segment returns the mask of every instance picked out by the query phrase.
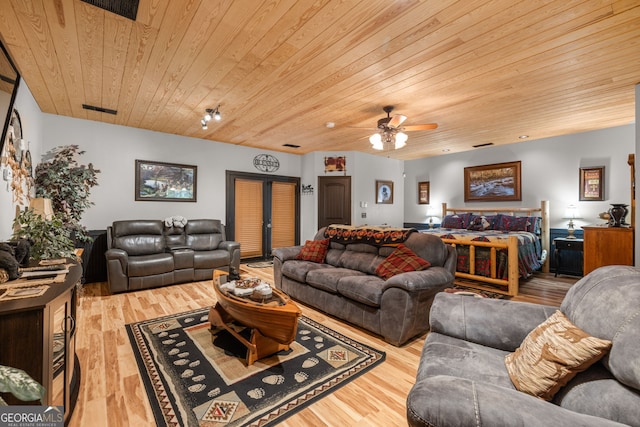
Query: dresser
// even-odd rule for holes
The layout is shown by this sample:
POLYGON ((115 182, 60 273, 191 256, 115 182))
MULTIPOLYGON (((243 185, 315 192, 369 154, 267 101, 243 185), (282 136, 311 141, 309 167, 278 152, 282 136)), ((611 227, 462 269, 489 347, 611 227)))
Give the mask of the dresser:
POLYGON ((609 227, 605 225, 595 225, 593 226, 583 226, 584 254, 583 266, 585 275, 599 267, 607 265, 634 265, 634 229, 629 227, 609 227))
MULTIPOLYGON (((76 314, 77 297, 76 290, 82 276, 82 267, 75 262, 64 277, 64 281, 49 284, 49 288, 41 296, 4 301, 0 301, 0 364, 24 370, 35 380, 45 387, 46 393, 44 404, 50 406, 63 406, 65 426, 67 424, 74 407, 79 385, 80 368, 75 352, 76 314)), ((3 394, 3 398, 11 405, 42 405, 39 401, 23 402, 8 394, 3 394)))

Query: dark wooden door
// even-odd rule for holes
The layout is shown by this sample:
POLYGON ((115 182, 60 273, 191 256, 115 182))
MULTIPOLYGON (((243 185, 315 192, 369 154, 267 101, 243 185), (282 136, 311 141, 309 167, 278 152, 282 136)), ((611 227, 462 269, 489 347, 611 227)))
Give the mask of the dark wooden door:
POLYGON ((333 224, 343 224, 347 225, 351 224, 351 176, 340 176, 334 177, 328 176, 318 177, 318 228, 333 224))
POLYGON ((240 242, 242 260, 269 258, 274 247, 291 246, 299 243, 300 178, 230 171, 226 171, 226 230, 228 239, 240 242))

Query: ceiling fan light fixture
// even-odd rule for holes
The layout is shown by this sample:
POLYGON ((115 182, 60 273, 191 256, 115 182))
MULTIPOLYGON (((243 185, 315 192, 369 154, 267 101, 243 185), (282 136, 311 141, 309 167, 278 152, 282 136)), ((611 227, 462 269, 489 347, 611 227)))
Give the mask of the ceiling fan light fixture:
POLYGON ((405 145, 406 147, 406 142, 408 139, 408 135, 402 132, 398 132, 395 136, 395 149, 399 149, 404 147, 405 145))
POLYGON ((211 109, 206 109, 205 112, 205 114, 203 118, 203 121, 206 122, 210 121, 212 118, 213 110, 211 109))
POLYGON ((372 144, 372 148, 376 150, 382 150, 383 148, 382 138, 380 134, 378 133, 374 133, 376 134, 371 135, 369 139, 370 143, 372 144))

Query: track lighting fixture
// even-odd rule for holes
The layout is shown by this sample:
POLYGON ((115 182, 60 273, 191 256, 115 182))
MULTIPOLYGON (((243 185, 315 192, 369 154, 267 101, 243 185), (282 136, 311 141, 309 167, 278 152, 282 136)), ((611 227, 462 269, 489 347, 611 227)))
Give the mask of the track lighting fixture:
POLYGON ((220 104, 214 109, 209 108, 205 110, 205 114, 202 119, 201 122, 202 127, 203 131, 208 129, 207 123, 213 119, 217 120, 215 121, 219 121, 223 118, 219 110, 220 106, 220 104))

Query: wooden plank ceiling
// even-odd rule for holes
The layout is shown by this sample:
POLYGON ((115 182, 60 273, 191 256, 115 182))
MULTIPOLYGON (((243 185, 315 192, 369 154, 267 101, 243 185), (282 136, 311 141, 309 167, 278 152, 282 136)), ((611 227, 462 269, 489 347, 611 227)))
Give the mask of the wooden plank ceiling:
POLYGON ((408 116, 405 125, 437 122, 437 130, 410 132, 407 147, 382 153, 397 159, 413 159, 469 150, 475 145, 515 143, 521 134, 536 139, 634 123, 634 87, 640 80, 640 3, 636 0, 463 0, 314 0, 141 0, 135 22, 78 0, 0 0, 0 35, 42 111, 50 113, 289 153, 354 150, 376 154, 367 140, 379 118, 385 117, 382 106, 395 105, 395 112, 408 116), (199 123, 206 109, 219 105, 224 118, 203 131, 199 123), (116 116, 82 109, 82 103, 117 110, 116 116), (326 128, 326 122, 335 122, 335 128, 326 128), (300 145, 290 149, 283 144, 300 145))

